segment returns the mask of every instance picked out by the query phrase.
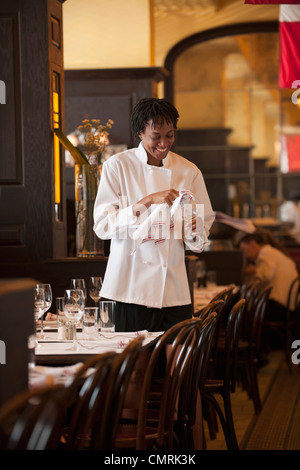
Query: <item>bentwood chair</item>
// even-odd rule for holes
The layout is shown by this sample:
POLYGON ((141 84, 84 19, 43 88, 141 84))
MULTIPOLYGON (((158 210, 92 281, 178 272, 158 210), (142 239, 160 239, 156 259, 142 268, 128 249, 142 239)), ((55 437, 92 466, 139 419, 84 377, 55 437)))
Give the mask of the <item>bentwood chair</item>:
POLYGON ((0 450, 56 450, 59 446, 61 431, 61 427, 65 419, 66 413, 65 391, 63 387, 53 386, 49 386, 38 389, 21 392, 1 407, 0 413, 0 450))
POLYGON ((253 402, 255 413, 257 415, 259 414, 262 408, 257 376, 260 353, 261 337, 265 314, 267 304, 272 286, 265 286, 257 295, 254 301, 245 307, 242 337, 238 349, 238 373, 244 388, 247 392, 249 397, 253 402))
POLYGON ((91 366, 96 370, 85 378, 80 388, 72 414, 69 427, 65 429, 63 435, 66 443, 64 448, 73 450, 78 449, 110 450, 114 448, 115 437, 121 414, 124 400, 130 378, 138 356, 142 347, 143 336, 138 336, 126 347, 122 353, 109 353, 100 355, 96 358, 92 359, 78 374, 71 386, 69 392, 69 402, 71 402, 83 377, 81 373, 85 373, 91 366))
POLYGON ((137 336, 126 348, 124 352, 116 356, 112 364, 106 391, 104 398, 99 395, 93 405, 93 417, 91 427, 91 449, 96 450, 110 450, 115 448, 116 437, 128 387, 136 362, 142 349, 143 336, 137 336))
POLYGON ((219 350, 216 346, 222 344, 224 344, 224 340, 226 332, 226 327, 228 316, 232 308, 235 304, 240 298, 239 289, 235 287, 230 286, 224 290, 222 295, 222 299, 217 300, 213 301, 218 303, 223 301, 223 305, 217 306, 217 304, 215 310, 217 313, 217 323, 214 336, 212 345, 211 358, 210 362, 216 361, 216 355, 219 350))
POLYGON ((235 286, 233 285, 229 285, 216 294, 215 295, 211 300, 211 302, 213 302, 217 300, 222 300, 225 302, 228 297, 232 292, 233 291, 235 286))
POLYGON ((268 329, 275 332, 281 339, 283 347, 285 354, 286 362, 289 368, 289 372, 292 373, 292 363, 291 359, 292 355, 292 351, 291 347, 293 339, 297 339, 293 333, 293 330, 298 330, 299 334, 299 326, 300 304, 300 275, 293 280, 293 281, 290 287, 288 297, 287 307, 285 313, 285 317, 281 320, 274 321, 270 320, 266 320, 264 323, 264 328, 268 329))
POLYGON ((194 313, 194 317, 199 317, 202 321, 206 319, 211 313, 220 311, 222 307, 224 304, 224 300, 220 299, 215 301, 210 301, 207 305, 196 312, 194 313))
MULTIPOLYGON (((175 424, 175 432, 180 450, 197 450, 195 446, 194 431, 199 432, 196 426, 197 414, 201 414, 197 419, 201 418, 202 433, 203 435, 203 427, 201 404, 201 397, 203 394, 204 385, 209 361, 212 342, 215 332, 218 314, 215 312, 211 312, 202 323, 199 333, 198 340, 193 350, 192 362, 187 376, 183 383, 179 394, 177 418, 175 424)), ((204 441, 202 441, 202 448, 206 447, 204 441)))
MULTIPOLYGON (((217 359, 217 355, 220 355, 220 349, 224 349, 226 330, 226 325, 229 313, 230 313, 231 309, 240 298, 240 289, 234 286, 229 286, 219 293, 222 298, 211 302, 216 305, 215 311, 217 314, 217 319, 214 333, 212 341, 209 364, 211 369, 212 364, 216 364, 217 359)), ((210 438, 215 440, 216 436, 217 424, 215 413, 215 411, 208 401, 205 402, 205 409, 206 419, 209 425, 210 438)))
POLYGON ((245 299, 240 299, 232 308, 227 319, 225 337, 218 338, 218 343, 214 346, 217 350, 217 354, 213 354, 213 362, 210 366, 207 378, 205 382, 203 394, 203 409, 207 405, 212 405, 220 420, 226 441, 229 450, 238 450, 239 446, 237 441, 231 405, 231 393, 235 393, 236 381, 238 346, 240 338, 243 312, 245 307, 245 299), (216 396, 221 396, 224 406, 224 414, 216 396))
POLYGON ((63 444, 63 448, 67 450, 79 450, 89 448, 91 439, 90 426, 92 418, 90 411, 93 395, 97 389, 100 394, 105 392, 106 382, 110 370, 116 353, 108 352, 109 353, 97 355, 89 361, 88 360, 78 372, 72 382, 67 391, 67 399, 69 406, 68 420, 64 423, 61 440, 63 444))
POLYGON ((216 343, 221 335, 224 334, 224 325, 223 320, 224 316, 227 319, 228 314, 231 308, 239 297, 239 290, 235 286, 231 285, 218 292, 214 297, 207 305, 194 314, 194 316, 197 316, 203 320, 207 317, 206 316, 213 312, 216 312, 218 317, 217 322, 216 331, 214 337, 214 343, 216 343))
POLYGON ((222 303, 226 305, 226 304, 229 300, 233 291, 234 291, 234 287, 233 285, 229 285, 216 294, 215 295, 209 302, 207 305, 201 308, 196 312, 194 314, 195 317, 198 317, 205 318, 206 315, 208 315, 214 311, 218 311, 219 307, 221 307, 222 303))
POLYGON ((241 285, 240 290, 240 298, 244 298, 249 302, 254 299, 261 284, 261 281, 257 278, 251 278, 250 280, 246 281, 241 285))
POLYGON ((152 352, 145 372, 140 401, 136 420, 121 420, 116 439, 116 449, 132 448, 138 450, 144 450, 148 448, 174 450, 174 420, 178 395, 182 384, 186 377, 192 361, 193 352, 198 340, 201 322, 197 317, 178 323, 172 327, 159 338, 152 352), (156 379, 155 373, 160 360, 165 351, 166 345, 169 346, 166 363, 162 378, 159 382, 157 395, 153 389, 153 385, 156 379), (157 403, 157 397, 159 401, 159 407, 157 403))

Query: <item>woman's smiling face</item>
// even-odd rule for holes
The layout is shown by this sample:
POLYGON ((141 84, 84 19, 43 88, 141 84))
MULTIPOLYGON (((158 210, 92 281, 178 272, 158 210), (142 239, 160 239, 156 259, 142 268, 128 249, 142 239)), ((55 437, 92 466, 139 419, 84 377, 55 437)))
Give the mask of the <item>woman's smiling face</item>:
POLYGON ((144 149, 146 150, 148 158, 148 164, 155 166, 163 166, 163 160, 167 155, 173 144, 175 139, 175 129, 172 123, 161 122, 157 122, 155 126, 153 124, 151 120, 145 127, 145 130, 139 134, 139 136, 143 143, 144 149))

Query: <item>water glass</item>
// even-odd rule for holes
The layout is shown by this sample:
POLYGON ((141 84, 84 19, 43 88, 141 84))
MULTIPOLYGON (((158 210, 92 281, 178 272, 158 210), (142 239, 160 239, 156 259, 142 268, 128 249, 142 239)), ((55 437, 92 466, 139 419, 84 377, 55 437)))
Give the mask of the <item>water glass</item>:
POLYGON ((82 327, 83 339, 86 340, 98 340, 99 338, 99 308, 97 307, 86 307, 84 313, 82 323, 82 327))
POLYGON ((115 330, 115 310, 116 302, 112 301, 101 301, 99 302, 100 312, 100 327, 101 331, 106 332, 114 332, 115 330))
POLYGON ((64 297, 57 297, 56 300, 56 310, 58 329, 58 340, 72 340, 73 338, 73 331, 71 323, 66 316, 64 310, 64 297))
POLYGON ((94 300, 95 304, 96 307, 100 298, 100 293, 102 285, 102 277, 96 276, 94 276, 89 278, 89 293, 90 297, 94 300))
POLYGON ((44 337, 44 331, 43 322, 45 315, 45 314, 50 308, 52 304, 52 292, 51 285, 49 284, 37 284, 37 288, 43 289, 44 290, 45 298, 44 308, 43 313, 40 320, 41 320, 41 330, 39 336, 39 337, 43 339, 44 337))
POLYGON ((75 279, 71 279, 70 288, 71 289, 79 289, 83 291, 84 295, 85 302, 86 300, 86 286, 85 281, 83 278, 79 279, 73 278, 75 279))
POLYGON ((85 302, 84 294, 82 290, 78 289, 69 289, 65 291, 64 300, 64 312, 66 316, 72 325, 73 335, 73 345, 71 350, 77 351, 81 350, 80 346, 77 340, 76 333, 76 325, 78 321, 82 318, 84 312, 85 302))

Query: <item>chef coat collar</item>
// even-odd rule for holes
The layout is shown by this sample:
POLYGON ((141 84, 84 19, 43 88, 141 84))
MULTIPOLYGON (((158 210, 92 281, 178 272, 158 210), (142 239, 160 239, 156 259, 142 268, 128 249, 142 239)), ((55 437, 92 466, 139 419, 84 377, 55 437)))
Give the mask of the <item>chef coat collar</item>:
MULTIPOLYGON (((138 147, 137 155, 140 160, 141 161, 146 164, 148 164, 147 159, 148 161, 147 153, 143 146, 142 140, 138 147)), ((167 168, 169 167, 170 159, 170 151, 167 155, 167 156, 163 161, 163 165, 160 167, 154 167, 157 168, 167 168)), ((148 165, 151 166, 155 166, 153 165, 148 165)))

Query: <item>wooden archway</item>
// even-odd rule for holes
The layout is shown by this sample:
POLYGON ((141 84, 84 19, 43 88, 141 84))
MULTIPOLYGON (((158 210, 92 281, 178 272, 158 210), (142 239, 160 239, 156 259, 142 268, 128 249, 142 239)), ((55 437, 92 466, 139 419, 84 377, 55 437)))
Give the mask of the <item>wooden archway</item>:
POLYGON ((164 67, 168 73, 165 82, 165 97, 172 102, 174 101, 174 65, 179 55, 191 47, 202 42, 223 37, 245 34, 262 33, 271 33, 278 32, 279 26, 278 21, 272 21, 268 22, 256 22, 233 24, 219 27, 199 32, 185 38, 173 46, 167 55, 164 63, 164 67))

